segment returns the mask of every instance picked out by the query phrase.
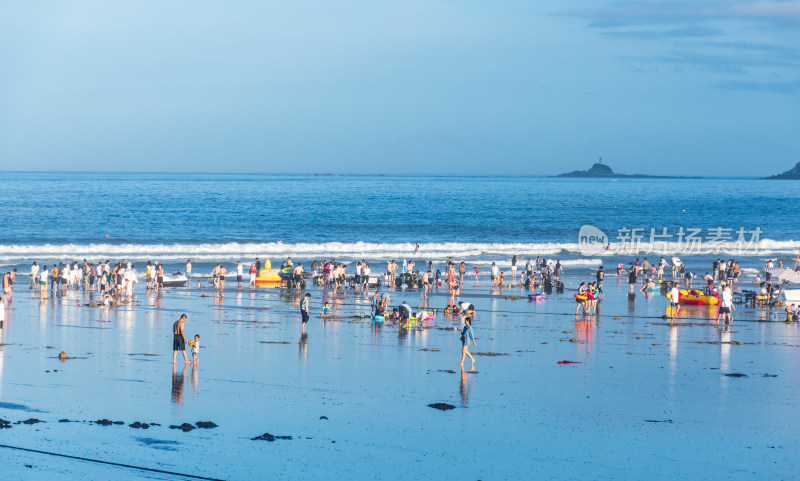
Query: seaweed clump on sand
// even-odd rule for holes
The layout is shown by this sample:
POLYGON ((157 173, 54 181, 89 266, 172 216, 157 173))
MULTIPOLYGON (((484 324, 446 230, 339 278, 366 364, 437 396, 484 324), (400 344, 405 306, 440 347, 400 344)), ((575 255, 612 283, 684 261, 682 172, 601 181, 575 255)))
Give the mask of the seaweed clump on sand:
POLYGON ((184 432, 188 432, 196 428, 195 427, 195 426, 191 424, 187 423, 184 423, 180 425, 170 425, 169 428, 172 429, 178 429, 184 432))
POLYGON ((120 425, 124 424, 124 422, 122 421, 111 421, 107 419, 101 419, 93 422, 97 424, 104 426, 109 426, 113 424, 120 425))
POLYGON ((261 435, 250 439, 253 440, 264 440, 269 442, 273 442, 277 439, 284 440, 291 440, 294 438, 291 436, 276 436, 269 433, 265 433, 261 435))

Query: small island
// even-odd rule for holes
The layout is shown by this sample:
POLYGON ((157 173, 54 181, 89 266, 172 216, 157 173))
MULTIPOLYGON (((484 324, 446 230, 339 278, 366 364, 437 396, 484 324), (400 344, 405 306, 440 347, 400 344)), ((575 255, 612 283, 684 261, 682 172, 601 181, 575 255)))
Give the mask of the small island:
POLYGON ((600 158, 599 162, 595 163, 589 170, 578 170, 560 174, 554 177, 565 178, 643 178, 664 179, 687 178, 700 178, 698 177, 687 177, 681 176, 677 177, 673 176, 657 176, 641 174, 622 174, 616 173, 607 165, 602 163, 602 158, 600 158))
POLYGON ((793 168, 783 173, 764 178, 766 179, 774 180, 779 179, 800 180, 800 162, 798 162, 793 168))

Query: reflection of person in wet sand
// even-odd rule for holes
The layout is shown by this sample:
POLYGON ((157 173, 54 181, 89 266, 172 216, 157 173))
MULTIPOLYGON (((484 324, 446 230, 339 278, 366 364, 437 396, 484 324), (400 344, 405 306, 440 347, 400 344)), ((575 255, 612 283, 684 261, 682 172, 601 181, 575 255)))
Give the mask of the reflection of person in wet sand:
POLYGON ((178 321, 173 324, 173 364, 177 364, 176 357, 178 351, 181 351, 186 362, 186 365, 190 363, 185 350, 186 341, 187 342, 184 331, 184 325, 187 318, 186 314, 182 314, 178 321))
POLYGON ((463 366, 464 360, 467 355, 471 360, 472 364, 471 369, 474 368, 475 358, 469 353, 468 346, 470 340, 475 347, 476 344, 471 325, 471 318, 467 316, 464 320, 465 322, 465 326, 461 332, 462 350, 462 357, 459 366, 463 366))
POLYGON ((2 343, 2 331, 4 327, 5 313, 5 305, 2 298, 3 297, 1 293, 0 294, 0 346, 2 343))
POLYGON ((462 399, 462 405, 466 407, 468 403, 468 394, 469 396, 468 384, 469 372, 464 369, 463 365, 461 365, 460 388, 462 399))
MULTIPOLYGON (((199 369, 197 365, 193 365, 193 366, 190 378, 190 382, 192 386, 193 392, 196 396, 198 389, 198 375, 199 369)), ((185 366, 184 369, 186 368, 185 366)))
POLYGON ((299 344, 298 342, 299 346, 300 354, 302 359, 305 360, 307 359, 307 342, 308 334, 304 332, 303 332, 300 339, 299 344))
POLYGON ((182 371, 178 373, 175 366, 173 364, 172 383, 172 401, 182 405, 183 392, 184 386, 184 377, 187 366, 184 366, 182 371))

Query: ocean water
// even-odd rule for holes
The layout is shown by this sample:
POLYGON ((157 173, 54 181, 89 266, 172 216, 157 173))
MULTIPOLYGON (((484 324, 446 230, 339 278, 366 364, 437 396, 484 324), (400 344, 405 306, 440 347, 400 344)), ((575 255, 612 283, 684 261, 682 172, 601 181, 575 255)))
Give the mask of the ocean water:
POLYGON ((800 204, 800 192, 796 182, 749 179, 565 179, 526 177, 257 175, 193 174, 39 173, 18 172, 0 175, 0 207, 3 213, 0 225, 0 264, 27 266, 32 260, 109 259, 158 260, 170 267, 181 267, 187 258, 202 263, 292 256, 304 260, 325 258, 374 260, 414 258, 439 262, 451 257, 482 267, 498 260, 505 266, 512 255, 563 259, 565 265, 597 265, 600 257, 613 257, 609 263, 639 255, 692 256, 734 256, 756 266, 769 256, 792 260, 800 242, 792 217, 800 204), (608 236, 613 250, 584 255, 578 243, 578 232, 583 225, 595 226, 608 236), (640 229, 641 243, 634 245, 619 239, 620 229, 640 229), (679 229, 697 229, 691 249, 676 240, 679 229), (650 245, 651 229, 669 235, 650 245), (747 244, 736 243, 741 228, 747 244), (713 229, 731 229, 715 237, 713 229), (421 252, 413 253, 418 242, 421 252))

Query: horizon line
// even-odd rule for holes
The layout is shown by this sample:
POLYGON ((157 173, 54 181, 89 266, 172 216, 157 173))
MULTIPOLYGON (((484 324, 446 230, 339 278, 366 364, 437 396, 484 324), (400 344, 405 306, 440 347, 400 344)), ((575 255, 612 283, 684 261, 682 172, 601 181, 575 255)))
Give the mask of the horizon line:
POLYGON ((559 177, 563 174, 513 174, 509 173, 495 174, 482 173, 469 174, 461 173, 457 174, 449 173, 373 173, 321 172, 260 172, 246 171, 240 172, 220 171, 120 171, 84 170, 69 171, 65 170, 0 170, 0 173, 20 174, 25 173, 35 174, 39 173, 58 174, 127 174, 198 175, 281 175, 318 176, 379 177, 422 177, 426 176, 441 177, 514 177, 574 179, 630 180, 671 180, 682 179, 686 180, 693 179, 744 179, 767 180, 792 180, 790 179, 768 179, 768 177, 752 176, 710 176, 672 177, 658 176, 651 174, 619 174, 623 175, 631 175, 631 177, 598 176, 594 177, 559 177))

